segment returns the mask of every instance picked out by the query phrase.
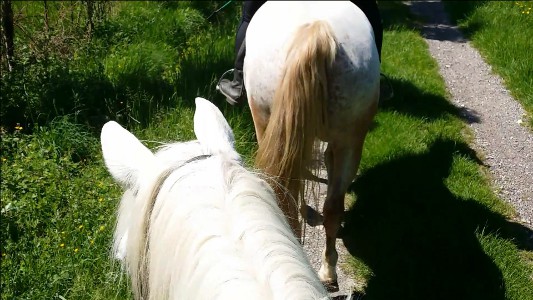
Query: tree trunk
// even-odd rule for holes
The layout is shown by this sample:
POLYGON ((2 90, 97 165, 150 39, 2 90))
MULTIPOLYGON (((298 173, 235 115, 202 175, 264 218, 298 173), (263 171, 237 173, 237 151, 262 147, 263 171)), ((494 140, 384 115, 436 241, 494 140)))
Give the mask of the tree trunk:
POLYGON ((94 15, 94 0, 88 0, 86 1, 87 5, 87 18, 88 16, 87 24, 89 37, 91 37, 94 29, 94 19, 93 21, 94 15))
POLYGON ((2 0, 1 9, 2 14, 1 15, 2 42, 3 42, 5 49, 5 57, 7 61, 8 69, 11 73, 14 67, 14 34, 13 13, 11 0, 2 0))
POLYGON ((48 9, 47 0, 43 0, 44 4, 44 17, 45 33, 48 38, 49 35, 49 26, 48 9))

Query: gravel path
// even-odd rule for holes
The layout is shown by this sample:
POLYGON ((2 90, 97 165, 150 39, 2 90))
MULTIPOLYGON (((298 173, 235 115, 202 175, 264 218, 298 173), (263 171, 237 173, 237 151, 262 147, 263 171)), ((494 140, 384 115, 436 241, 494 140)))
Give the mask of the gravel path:
MULTIPOLYGON (((521 106, 512 98, 499 76, 492 73, 491 68, 463 36, 457 28, 450 23, 440 1, 406 1, 412 12, 428 21, 421 29, 422 34, 429 47, 430 53, 438 63, 441 75, 445 82, 451 97, 451 102, 461 109, 463 118, 474 133, 473 148, 483 157, 493 179, 493 187, 499 196, 513 206, 517 212, 516 221, 533 230, 533 134, 521 124, 525 122, 525 113, 521 106)), ((357 282, 345 272, 344 266, 348 253, 341 240, 337 239, 337 248, 339 255, 338 273, 339 291, 330 295, 339 299, 358 299, 357 295, 350 295, 357 282)), ((321 256, 325 241, 325 235, 322 226, 314 228, 306 226, 304 247, 313 266, 319 271, 321 256)), ((318 207, 322 207, 327 186, 320 184, 318 207)), ((319 177, 326 178, 323 170, 319 177)))
POLYGON ((533 230, 533 134, 521 124, 525 122, 525 112, 517 101, 512 98, 509 91, 504 87, 502 79, 491 71, 491 67, 485 62, 480 55, 450 22, 440 1, 407 2, 413 13, 421 16, 430 21, 423 26, 422 33, 429 47, 429 51, 438 63, 441 74, 451 95, 451 101, 462 110, 464 119, 475 134, 473 148, 481 154, 492 176, 494 189, 500 197, 512 205, 517 212, 516 221, 528 227, 533 230))

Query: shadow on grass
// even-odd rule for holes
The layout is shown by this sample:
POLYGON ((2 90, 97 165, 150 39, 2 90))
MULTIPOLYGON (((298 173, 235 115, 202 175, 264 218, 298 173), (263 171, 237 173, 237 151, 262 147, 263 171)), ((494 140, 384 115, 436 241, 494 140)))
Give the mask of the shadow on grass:
POLYGON ((451 193, 443 182, 449 175, 454 155, 459 155, 481 163, 469 146, 450 140, 437 140, 426 153, 406 156, 377 166, 363 173, 351 187, 351 191, 357 194, 357 202, 346 214, 343 240, 350 254, 362 260, 373 272, 365 291, 365 299, 504 299, 506 290, 501 271, 484 252, 476 237, 476 233, 493 234, 514 241, 519 248, 531 249, 526 240, 532 233, 529 229, 507 221, 504 217, 491 211, 473 200, 460 198, 451 193))
POLYGON ((379 1, 378 6, 380 13, 384 30, 392 30, 396 28, 401 27, 411 29, 416 29, 416 25, 417 21, 410 13, 408 7, 400 1, 379 1))
MULTIPOLYGON (((457 29, 456 24, 462 19, 467 17, 478 7, 484 4, 487 1, 444 1, 444 5, 437 1, 413 1, 406 3, 402 1, 380 1, 379 7, 383 22, 383 26, 385 30, 393 30, 398 27, 416 30, 421 32, 426 38, 435 40, 456 42, 463 43, 467 41, 457 29), (449 13, 451 22, 447 19, 445 11, 449 13)), ((478 24, 471 24, 465 34, 467 38, 480 27, 478 24)))
MULTIPOLYGON (((458 1, 444 0, 442 2, 452 24, 457 24, 463 20, 468 18, 480 7, 485 5, 488 1, 484 0, 474 1, 458 1)), ((482 25, 480 22, 470 23, 467 28, 462 28, 463 34, 468 38, 472 37, 472 34, 481 29, 482 25)))
POLYGON ((394 97, 386 102, 380 104, 380 110, 385 111, 394 111, 420 118, 426 119, 430 121, 450 115, 456 116, 468 123, 480 123, 479 114, 475 111, 464 108, 460 108, 455 106, 442 96, 422 90, 417 87, 410 82, 403 79, 389 78, 389 81, 394 91, 394 97))

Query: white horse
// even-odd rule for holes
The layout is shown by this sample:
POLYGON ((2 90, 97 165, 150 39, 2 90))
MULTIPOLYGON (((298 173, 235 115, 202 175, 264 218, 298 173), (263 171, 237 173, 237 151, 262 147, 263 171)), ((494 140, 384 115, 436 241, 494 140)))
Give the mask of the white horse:
POLYGON ((196 110, 194 118, 194 130, 198 140, 166 145, 154 155, 133 135, 112 120, 103 126, 101 140, 105 164, 114 178, 125 190, 118 212, 118 220, 114 238, 114 253, 120 259, 131 278, 134 295, 138 299, 326 299, 328 294, 308 261, 302 248, 276 203, 275 194, 265 181, 243 167, 240 157, 233 147, 234 141, 233 132, 219 110, 210 101, 196 97, 196 110))
POLYGON ((344 209, 344 198, 348 187, 355 177, 360 161, 364 140, 377 109, 379 94, 380 63, 371 25, 362 11, 350 1, 303 1, 272 1, 264 4, 254 15, 247 30, 246 39, 246 56, 244 62, 244 80, 259 145, 255 166, 277 179, 274 187, 280 199, 280 206, 288 218, 292 228, 300 236, 301 230, 298 214, 301 210, 305 219, 305 201, 297 203, 303 194, 302 181, 309 174, 308 167, 313 160, 313 147, 316 138, 329 144, 324 154, 328 177, 328 189, 323 211, 323 218, 312 221, 325 226, 326 242, 319 277, 323 282, 335 284, 337 279, 336 266, 338 256, 334 245, 344 209), (284 190, 291 191, 289 196, 284 190))

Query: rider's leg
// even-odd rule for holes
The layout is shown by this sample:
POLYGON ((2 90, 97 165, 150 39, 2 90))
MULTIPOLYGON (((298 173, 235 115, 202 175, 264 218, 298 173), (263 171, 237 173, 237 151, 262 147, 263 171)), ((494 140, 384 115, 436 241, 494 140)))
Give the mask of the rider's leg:
POLYGON ((243 1, 242 14, 240 22, 237 30, 236 37, 235 50, 236 56, 234 65, 235 67, 233 74, 234 75, 233 80, 221 79, 217 87, 218 90, 226 97, 228 102, 233 105, 243 100, 243 65, 245 54, 245 37, 248 25, 253 16, 260 6, 267 1, 243 1))

